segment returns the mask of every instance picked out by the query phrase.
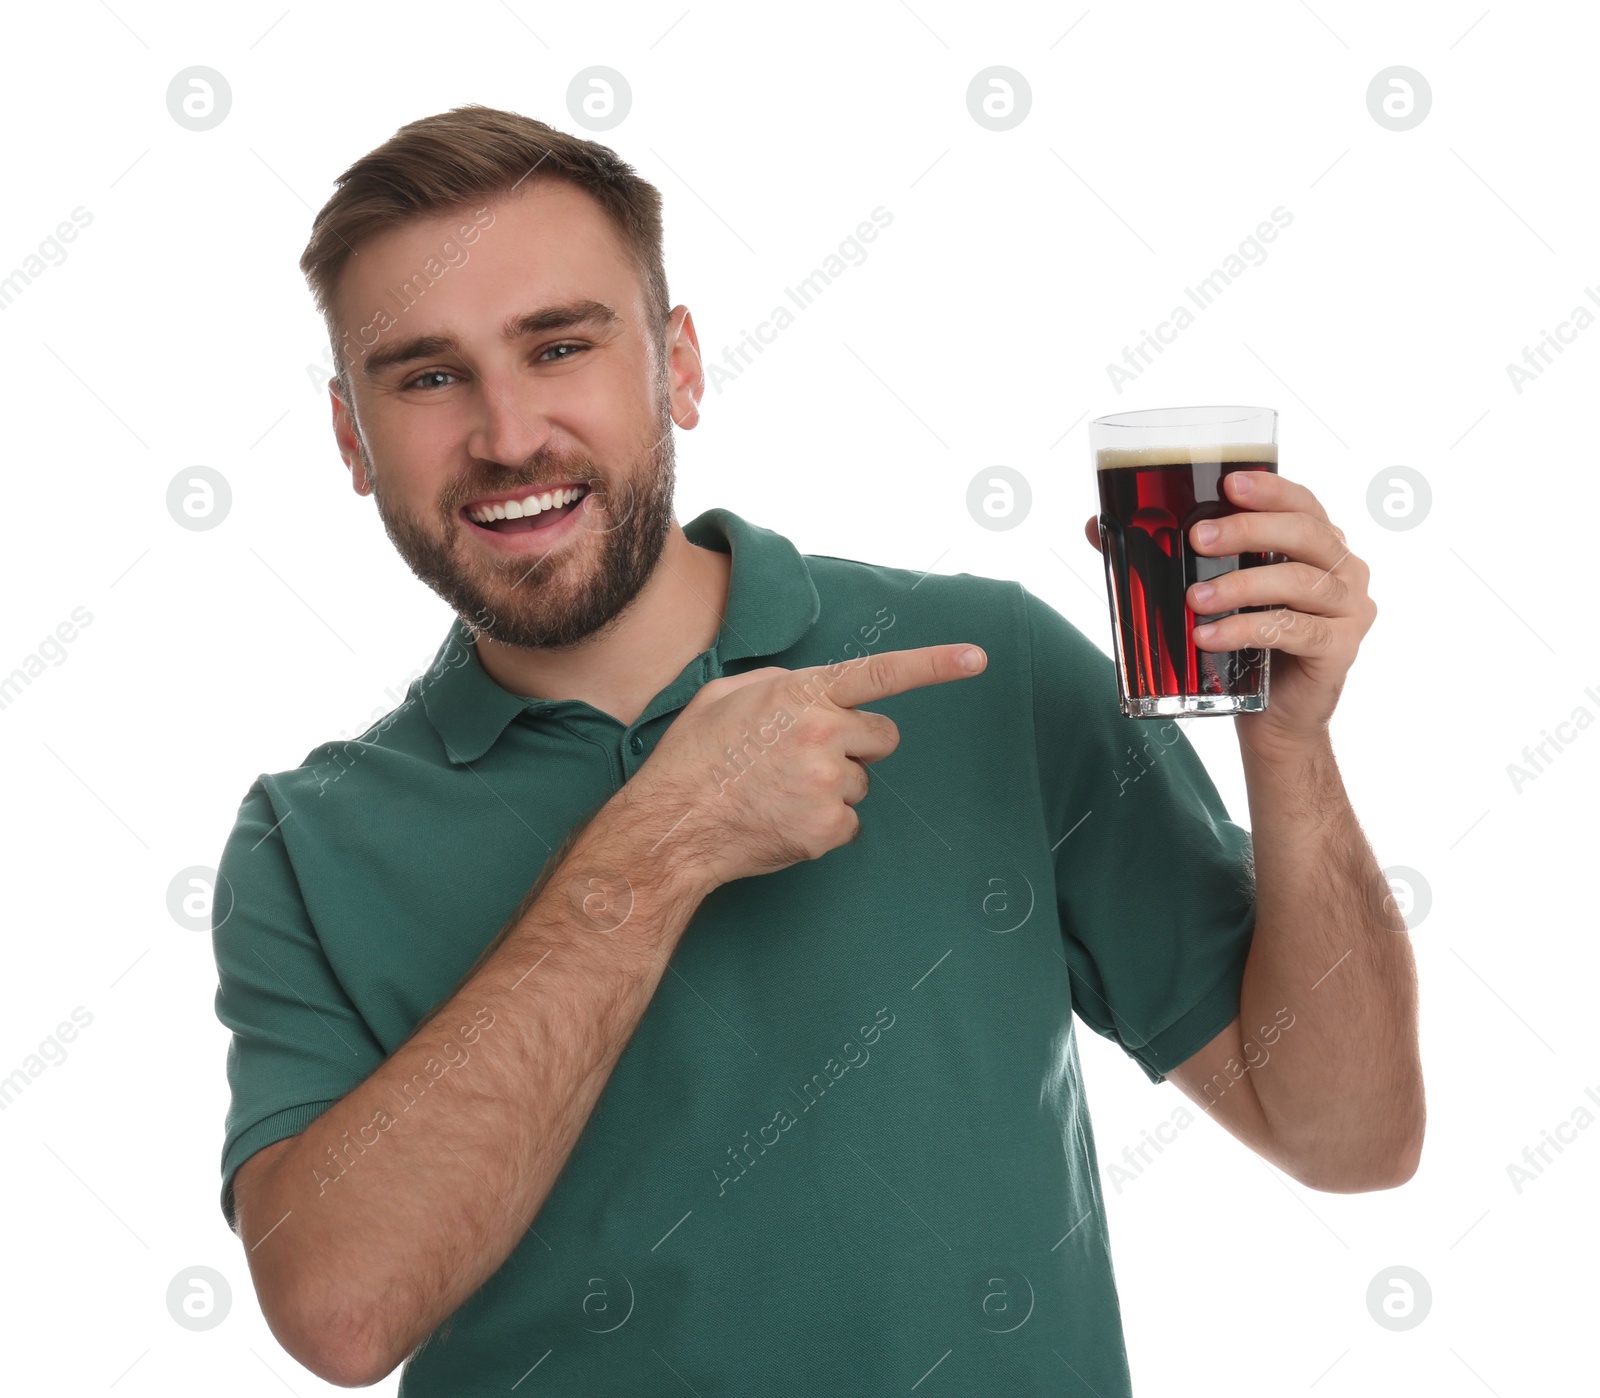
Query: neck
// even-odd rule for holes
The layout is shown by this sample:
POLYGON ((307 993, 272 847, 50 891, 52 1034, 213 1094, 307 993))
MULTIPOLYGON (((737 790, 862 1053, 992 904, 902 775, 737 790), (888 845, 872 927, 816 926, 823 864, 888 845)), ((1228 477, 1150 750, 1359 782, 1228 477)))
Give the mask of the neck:
POLYGON ((579 699, 627 724, 634 722, 650 700, 680 674, 684 666, 715 643, 726 605, 731 566, 730 555, 691 544, 674 519, 655 570, 632 603, 604 634, 562 651, 528 649, 504 645, 480 634, 475 645, 484 670, 502 687, 515 694, 556 700, 579 699))

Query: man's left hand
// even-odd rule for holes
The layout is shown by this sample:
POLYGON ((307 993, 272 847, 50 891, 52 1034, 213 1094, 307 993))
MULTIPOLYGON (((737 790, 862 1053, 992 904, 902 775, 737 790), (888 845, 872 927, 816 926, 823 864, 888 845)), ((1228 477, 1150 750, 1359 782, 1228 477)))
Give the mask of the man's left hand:
MULTIPOLYGON (((1342 532, 1332 525, 1320 502, 1307 487, 1266 471, 1235 471, 1223 478, 1223 493, 1241 512, 1192 526, 1189 541, 1196 552, 1212 557, 1246 552, 1279 554, 1286 561, 1239 569, 1188 589, 1185 600, 1195 614, 1214 614, 1248 606, 1270 606, 1265 612, 1239 613, 1194 629, 1196 647, 1213 653, 1261 647, 1278 652, 1271 666, 1268 710, 1239 718, 1242 736, 1248 734, 1254 747, 1285 753, 1326 741, 1327 726, 1360 645, 1378 612, 1367 591, 1370 569, 1348 549, 1342 532)), ((1091 518, 1085 533, 1098 548, 1098 523, 1091 518)))

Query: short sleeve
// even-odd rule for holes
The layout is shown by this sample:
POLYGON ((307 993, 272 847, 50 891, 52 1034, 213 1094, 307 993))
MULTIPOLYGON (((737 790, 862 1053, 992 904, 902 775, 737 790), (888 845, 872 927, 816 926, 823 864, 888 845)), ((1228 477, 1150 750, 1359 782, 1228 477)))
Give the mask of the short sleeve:
POLYGON ((1063 950, 1071 974, 1073 1009, 1089 1027, 1119 1045, 1156 1083, 1222 1031, 1238 1013, 1239 990, 1254 927, 1255 899, 1250 834, 1231 820, 1215 787, 1177 720, 1127 719, 1120 713, 1113 662, 1064 617, 1023 588, 1031 654, 1035 744, 1046 826, 1051 840, 1063 950))
POLYGON ((221 858, 213 903, 212 943, 218 971, 215 1013, 232 1034, 225 1065, 231 1095, 222 1154, 222 1210, 230 1228, 236 1228, 232 1191, 234 1172, 253 1153, 302 1129, 380 1066, 385 1053, 338 981, 309 916, 280 826, 293 815, 277 811, 261 777, 246 794, 221 858))

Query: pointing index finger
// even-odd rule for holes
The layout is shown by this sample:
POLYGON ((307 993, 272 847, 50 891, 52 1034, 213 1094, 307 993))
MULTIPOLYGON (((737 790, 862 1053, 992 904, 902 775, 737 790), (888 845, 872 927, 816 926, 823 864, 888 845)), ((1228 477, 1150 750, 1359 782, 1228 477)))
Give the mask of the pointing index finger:
POLYGON ((958 643, 887 652, 825 667, 813 672, 827 697, 839 707, 853 707, 918 688, 971 677, 986 668, 987 656, 979 647, 958 643), (962 662, 969 658, 971 669, 962 662))

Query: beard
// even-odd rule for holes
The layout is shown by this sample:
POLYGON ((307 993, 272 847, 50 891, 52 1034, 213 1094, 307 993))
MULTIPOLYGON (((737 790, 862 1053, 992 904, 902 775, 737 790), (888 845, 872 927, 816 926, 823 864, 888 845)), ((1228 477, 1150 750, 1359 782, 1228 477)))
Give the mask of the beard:
POLYGON ((669 399, 662 393, 652 444, 641 448, 622 475, 607 474, 586 457, 542 449, 518 472, 503 470, 461 484, 440 502, 439 524, 433 528, 386 497, 363 443, 362 458, 387 535, 416 577, 447 602, 472 632, 507 646, 561 651, 606 633, 638 595, 658 564, 673 520, 675 457, 669 399), (574 537, 552 552, 526 560, 499 556, 468 538, 459 508, 473 498, 526 488, 531 495, 546 485, 581 480, 590 483, 574 537))

